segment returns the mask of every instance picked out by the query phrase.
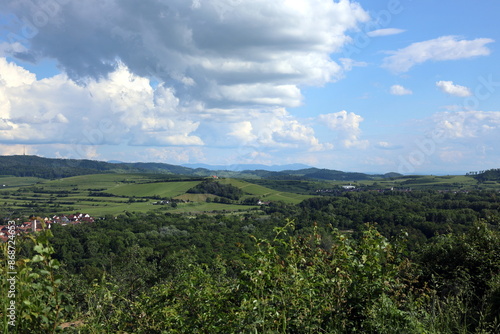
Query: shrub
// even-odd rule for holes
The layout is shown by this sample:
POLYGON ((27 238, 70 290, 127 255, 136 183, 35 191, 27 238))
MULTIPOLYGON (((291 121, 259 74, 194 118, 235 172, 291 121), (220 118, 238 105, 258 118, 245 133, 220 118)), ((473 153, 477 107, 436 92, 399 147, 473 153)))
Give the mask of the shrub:
MULTIPOLYGON (((49 229, 33 234, 15 238, 16 254, 16 262, 14 267, 2 266, 2 277, 14 278, 15 286, 12 290, 10 283, 6 279, 2 279, 1 286, 1 311, 3 315, 2 332, 17 333, 55 333, 64 318, 71 309, 67 297, 62 291, 62 277, 59 273, 60 263, 51 257, 54 251, 48 240, 52 235, 49 229), (6 321, 7 307, 15 300, 15 320, 13 324, 6 321), (20 251, 35 254, 27 259, 20 256, 20 251), (10 298, 9 291, 15 291, 15 298, 10 298)), ((7 243, 2 243, 2 262, 6 263, 9 248, 7 243)))

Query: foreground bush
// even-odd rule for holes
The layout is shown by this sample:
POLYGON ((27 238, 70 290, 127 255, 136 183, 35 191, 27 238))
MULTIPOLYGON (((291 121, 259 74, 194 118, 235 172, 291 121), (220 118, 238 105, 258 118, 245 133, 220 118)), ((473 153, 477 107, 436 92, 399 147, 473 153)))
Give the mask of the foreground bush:
POLYGON ((372 227, 368 227, 359 241, 354 240, 333 231, 330 249, 320 247, 322 239, 317 234, 308 238, 298 237, 287 237, 287 233, 293 230, 293 223, 278 229, 275 240, 255 240, 258 248, 254 254, 245 254, 246 261, 229 263, 220 259, 211 267, 179 261, 179 274, 166 282, 157 285, 129 304, 131 310, 122 316, 115 329, 131 333, 303 333, 390 332, 421 333, 425 332, 412 311, 409 285, 413 269, 411 264, 403 258, 401 250, 393 246, 372 227))
POLYGON ((52 235, 49 229, 38 233, 36 237, 32 235, 15 237, 12 243, 1 243, 1 252, 2 262, 1 273, 2 281, 0 285, 0 310, 2 317, 1 327, 2 333, 55 333, 65 316, 69 315, 71 308, 69 301, 62 288, 62 277, 59 273, 60 263, 52 257, 54 250, 49 241, 52 235), (14 263, 8 263, 10 259, 14 259, 14 263))
MULTIPOLYGON (((296 236, 293 222, 288 222, 284 227, 275 229, 276 235, 272 240, 254 239, 256 250, 247 254, 242 246, 242 259, 237 261, 218 258, 210 265, 200 264, 193 249, 178 252, 164 261, 162 279, 145 288, 144 282, 136 286, 145 271, 128 271, 128 280, 105 275, 89 285, 73 276, 61 281, 59 263, 50 258, 53 251, 45 233, 33 239, 31 246, 34 253, 19 263, 19 318, 17 333, 51 333, 59 331, 78 333, 379 333, 498 333, 500 329, 498 314, 500 303, 500 235, 479 223, 468 234, 442 236, 425 249, 411 263, 399 241, 390 242, 372 226, 367 225, 359 237, 353 238, 335 230, 324 239, 315 228, 311 236, 296 236), (78 320, 81 326, 65 329, 60 326, 68 312, 74 306, 73 320, 78 320), (66 299, 61 290, 62 284, 74 290, 71 299, 66 299)), ((5 316, 6 298, 2 294, 2 311, 5 316)))

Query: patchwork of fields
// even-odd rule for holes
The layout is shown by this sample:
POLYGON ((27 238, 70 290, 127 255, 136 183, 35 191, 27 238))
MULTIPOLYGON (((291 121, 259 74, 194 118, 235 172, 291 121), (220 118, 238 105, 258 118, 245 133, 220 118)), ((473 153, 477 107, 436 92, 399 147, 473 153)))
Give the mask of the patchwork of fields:
MULTIPOLYGON (((109 214, 114 215, 126 212, 168 211, 173 213, 184 212, 198 213, 240 211, 247 211, 253 209, 258 209, 259 205, 242 205, 237 202, 227 203, 215 203, 206 199, 217 197, 209 194, 189 194, 188 190, 199 184, 202 180, 189 180, 163 179, 157 175, 149 174, 98 174, 72 177, 58 180, 45 180, 36 178, 8 177, 0 178, 6 185, 0 189, 0 210, 5 212, 9 210, 19 210, 27 214, 32 211, 40 211, 67 214, 75 212, 84 212, 97 217, 109 214)), ((297 194, 279 191, 235 179, 221 179, 220 183, 231 184, 242 189, 245 195, 239 200, 243 201, 249 197, 257 197, 267 201, 283 201, 289 203, 297 203, 311 196, 297 194)))
MULTIPOLYGON (((281 201, 292 205, 314 196, 316 189, 341 189, 342 185, 351 184, 341 181, 286 181, 260 180, 259 185, 242 179, 224 178, 216 180, 223 184, 229 184, 242 190, 244 195, 237 201, 219 201, 216 195, 208 194, 196 194, 187 192, 205 179, 199 178, 160 174, 126 174, 110 173, 78 176, 54 180, 49 180, 31 177, 0 176, 0 213, 7 217, 13 210, 23 214, 68 214, 76 212, 83 212, 98 217, 109 214, 114 215, 126 212, 146 212, 150 211, 180 213, 211 213, 246 212, 250 210, 258 210, 260 206, 244 200, 251 198, 267 202, 281 201)), ((464 191, 476 189, 500 189, 500 182, 490 181, 479 184, 472 176, 408 176, 403 178, 352 182, 356 189, 373 190, 443 190, 464 191)))

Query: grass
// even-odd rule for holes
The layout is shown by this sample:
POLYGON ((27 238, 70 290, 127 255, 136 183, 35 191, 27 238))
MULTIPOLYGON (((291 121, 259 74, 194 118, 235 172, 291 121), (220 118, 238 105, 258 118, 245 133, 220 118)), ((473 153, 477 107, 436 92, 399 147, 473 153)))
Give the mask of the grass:
POLYGON ((4 189, 9 190, 10 188, 14 188, 35 185, 33 184, 42 183, 46 181, 47 180, 43 179, 34 177, 25 177, 5 176, 0 176, 0 191, 4 189))
POLYGON ((257 208, 257 206, 242 205, 234 204, 230 204, 195 202, 191 202, 189 203, 181 203, 177 208, 167 211, 174 213, 193 213, 200 214, 198 213, 220 212, 224 212, 249 211, 257 208))
MULTIPOLYGON (((164 211, 181 213, 222 212, 237 212, 246 211, 258 208, 258 206, 206 202, 208 198, 217 197, 209 194, 188 194, 188 190, 198 184, 200 180, 186 181, 163 180, 156 174, 97 174, 79 176, 56 180, 42 180, 34 178, 14 178, 17 188, 10 188, 4 192, 5 196, 0 199, 0 209, 6 211, 11 209, 20 210, 28 214, 34 214, 37 208, 28 205, 37 204, 54 214, 67 214, 77 212, 85 212, 97 217, 109 214, 114 215, 129 211, 133 212, 164 211), (152 205, 154 196, 179 199, 187 203, 179 203, 175 209, 169 205, 152 205), (101 196, 95 196, 100 193, 111 194, 111 197, 101 196), (36 188, 24 188, 35 184, 36 188)), ((232 184, 243 189, 246 194, 242 199, 246 197, 258 197, 268 201, 283 201, 289 203, 298 203, 309 196, 301 195, 274 190, 235 179, 221 179, 220 182, 232 184)), ((4 180, 12 180, 9 176, 4 178, 4 180)))
POLYGON ((92 175, 85 175, 72 177, 51 181, 45 183, 44 187, 55 189, 70 189, 76 187, 79 189, 85 190, 97 188, 104 188, 109 189, 120 184, 149 182, 152 180, 147 175, 141 174, 94 174, 92 175))
POLYGON ((247 197, 259 197, 263 200, 268 201, 281 201, 293 204, 297 204, 306 199, 313 197, 314 196, 298 194, 287 192, 279 191, 259 185, 236 179, 226 179, 221 181, 222 182, 229 183, 239 188, 244 192, 248 194, 247 197))
MULTIPOLYGON (((121 214, 127 212, 148 212, 153 210, 157 207, 148 202, 149 203, 127 203, 110 205, 107 203, 102 206, 81 206, 81 211, 89 214, 95 217, 103 216, 108 214, 113 215, 121 214)), ((72 213, 70 212, 62 212, 65 213, 72 213)))
POLYGON ((180 181, 176 182, 145 183, 141 184, 122 184, 114 186, 113 188, 107 191, 108 192, 118 196, 126 196, 130 197, 134 196, 139 197, 150 197, 155 195, 163 197, 175 197, 180 195, 186 193, 186 191, 200 183, 200 181, 180 181))

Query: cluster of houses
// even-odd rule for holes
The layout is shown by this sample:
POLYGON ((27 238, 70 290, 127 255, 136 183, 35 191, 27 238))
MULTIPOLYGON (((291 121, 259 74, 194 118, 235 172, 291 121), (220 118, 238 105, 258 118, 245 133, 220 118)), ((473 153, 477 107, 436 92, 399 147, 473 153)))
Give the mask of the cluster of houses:
MULTIPOLYGON (((16 222, 16 229, 15 227, 16 234, 23 233, 27 233, 32 232, 41 231, 44 227, 50 229, 53 224, 59 224, 63 226, 68 225, 72 225, 84 223, 94 223, 94 218, 88 214, 80 213, 68 215, 55 215, 51 217, 30 217, 29 221, 23 222, 20 218, 14 219, 16 222)), ((8 241, 8 233, 9 229, 7 225, 0 225, 0 241, 8 241)))

